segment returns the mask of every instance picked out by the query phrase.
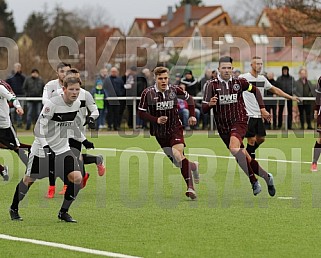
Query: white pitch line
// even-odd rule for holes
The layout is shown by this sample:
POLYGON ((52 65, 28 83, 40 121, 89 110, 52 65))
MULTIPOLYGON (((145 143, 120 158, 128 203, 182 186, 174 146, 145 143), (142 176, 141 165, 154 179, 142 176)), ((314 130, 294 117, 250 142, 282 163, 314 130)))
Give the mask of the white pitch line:
POLYGON ((44 246, 48 246, 58 248, 74 251, 91 254, 104 256, 108 257, 123 258, 140 258, 142 257, 133 256, 122 254, 104 251, 86 248, 75 246, 68 245, 59 243, 43 241, 39 240, 24 238, 15 237, 3 234, 0 234, 0 239, 2 239, 14 241, 25 242, 44 246))
POLYGON ((277 197, 277 199, 286 200, 293 200, 297 198, 293 197, 287 196, 284 197, 280 196, 282 197, 277 197))
MULTIPOLYGON (((139 153, 144 153, 153 154, 166 155, 162 152, 153 151, 137 150, 125 150, 113 148, 95 148, 95 150, 99 150, 114 151, 120 152, 139 153)), ((265 159, 256 158, 256 160, 262 161, 266 161, 283 163, 302 164, 311 164, 311 160, 310 162, 304 161, 299 161, 285 160, 265 159)), ((231 156, 222 156, 216 155, 198 154, 186 153, 186 156, 209 157, 210 158, 233 159, 235 159, 235 157, 231 156)))

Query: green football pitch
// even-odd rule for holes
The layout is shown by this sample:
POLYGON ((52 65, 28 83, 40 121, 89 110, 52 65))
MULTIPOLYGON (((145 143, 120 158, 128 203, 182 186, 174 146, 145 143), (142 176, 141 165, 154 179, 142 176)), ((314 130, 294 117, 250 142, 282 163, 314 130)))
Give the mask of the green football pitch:
MULTIPOLYGON (((48 179, 41 180, 34 184, 20 206, 20 214, 24 220, 20 222, 10 221, 8 211, 16 185, 24 173, 25 166, 18 160, 16 153, 0 149, 0 163, 6 163, 10 169, 10 181, 0 181, 1 200, 0 205, 1 220, 0 233, 0 257, 97 257, 101 255, 115 257, 298 257, 321 256, 321 171, 310 173, 310 165, 315 136, 312 132, 303 134, 270 131, 266 141, 257 152, 257 159, 261 165, 274 175, 277 194, 273 198, 268 195, 265 182, 261 178, 262 191, 259 195, 254 196, 249 182, 217 135, 199 132, 186 135, 186 145, 185 154, 191 160, 199 160, 201 179, 196 188, 198 196, 196 201, 189 200, 184 194, 186 189, 179 169, 175 168, 162 153, 155 139, 146 134, 134 135, 128 132, 119 134, 101 134, 97 137, 90 138, 95 144, 95 149, 87 152, 105 156, 107 172, 103 177, 98 177, 96 165, 88 165, 85 170, 91 174, 85 189, 80 192, 77 199, 70 209, 70 214, 78 220, 77 224, 60 222, 57 216, 63 197, 56 193, 55 198, 49 200, 45 198, 48 185, 48 179), (73 246, 77 250, 65 250, 65 246, 73 246), (47 241, 35 243, 25 242, 34 240, 47 241), (52 246, 44 245, 51 241, 52 246), (17 237, 9 240, 9 236, 17 237)), ((19 136, 21 142, 32 143, 33 136, 19 136)), ((62 188, 62 182, 57 179, 57 192, 62 188)))

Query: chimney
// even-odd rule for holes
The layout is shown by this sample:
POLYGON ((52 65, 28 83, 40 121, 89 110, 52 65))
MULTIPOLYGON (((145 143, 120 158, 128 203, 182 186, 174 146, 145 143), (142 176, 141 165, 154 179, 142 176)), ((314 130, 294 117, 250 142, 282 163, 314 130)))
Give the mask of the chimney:
POLYGON ((173 18, 173 10, 172 6, 168 6, 167 18, 167 22, 170 22, 173 18))
POLYGON ((189 27, 190 26, 191 14, 191 4, 186 4, 185 7, 184 20, 186 27, 189 27))

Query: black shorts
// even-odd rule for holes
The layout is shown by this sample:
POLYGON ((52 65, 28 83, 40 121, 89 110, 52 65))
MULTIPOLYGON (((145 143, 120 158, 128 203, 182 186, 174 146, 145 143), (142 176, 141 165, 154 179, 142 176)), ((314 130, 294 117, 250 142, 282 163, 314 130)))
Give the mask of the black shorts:
POLYGON ((264 124, 262 118, 256 118, 250 117, 249 120, 248 125, 248 129, 245 136, 247 138, 258 136, 264 137, 265 135, 266 137, 266 132, 264 124))
POLYGON ((74 171, 80 171, 78 160, 71 150, 56 156, 54 161, 54 165, 50 166, 50 163, 47 157, 45 158, 40 158, 30 153, 26 171, 26 175, 36 179, 41 179, 49 176, 50 171, 54 169, 55 177, 60 177, 64 182, 64 178, 67 178, 68 174, 74 171))
POLYGON ((19 140, 18 139, 16 135, 16 133, 13 127, 12 126, 4 129, 0 128, 0 143, 4 145, 9 149, 13 150, 20 146, 19 140))

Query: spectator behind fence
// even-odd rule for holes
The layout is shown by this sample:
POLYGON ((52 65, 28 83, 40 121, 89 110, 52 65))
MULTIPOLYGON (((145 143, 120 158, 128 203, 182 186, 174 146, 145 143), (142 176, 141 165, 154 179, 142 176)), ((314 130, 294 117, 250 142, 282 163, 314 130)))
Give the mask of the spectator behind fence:
MULTIPOLYGON (((294 90, 295 82, 294 78, 289 74, 289 67, 287 66, 283 66, 282 69, 282 75, 277 78, 277 84, 276 86, 278 87, 286 93, 290 95, 293 95, 294 90)), ((286 100, 288 113, 287 119, 288 125, 288 130, 292 129, 292 101, 288 100, 286 100)), ((279 102, 278 123, 278 129, 282 128, 283 117, 284 101, 282 100, 280 101, 279 102)))
POLYGON ((107 94, 103 87, 103 83, 101 80, 97 80, 99 81, 96 81, 96 84, 91 93, 94 99, 99 112, 99 116, 97 120, 96 126, 96 130, 98 130, 104 128, 105 124, 105 122, 106 110, 108 113, 108 111, 106 107, 107 106, 107 102, 106 97, 107 99, 107 94))
MULTIPOLYGON (((315 92, 315 88, 312 84, 310 80, 307 79, 308 74, 306 69, 302 68, 299 72, 299 79, 296 81, 294 94, 299 97, 313 97, 315 92)), ((304 130, 304 122, 305 124, 304 113, 306 119, 307 125, 307 129, 313 129, 311 125, 312 107, 314 100, 303 100, 302 102, 298 103, 298 107, 300 116, 300 119, 301 129, 304 130)))
MULTIPOLYGON (((188 120, 190 116, 189 108, 188 107, 188 103, 186 100, 178 98, 177 101, 178 110, 180 119, 181 119, 184 129, 188 131, 191 130, 191 128, 188 123, 188 120)), ((197 130, 199 125, 200 111, 199 109, 195 108, 195 116, 197 120, 197 121, 196 125, 192 126, 192 129, 193 129, 197 130)), ((180 83, 179 87, 185 91, 186 89, 186 85, 182 83, 180 83)))
MULTIPOLYGON (((108 71, 107 68, 103 67, 102 69, 101 67, 99 74, 97 75, 95 84, 97 85, 98 82, 102 82, 103 83, 105 79, 106 79, 108 75, 108 71)), ((105 115, 100 117, 99 116, 101 127, 102 128, 106 128, 106 119, 107 109, 107 105, 105 105, 105 110, 103 111, 105 115)))
MULTIPOLYGON (((110 71, 110 76, 105 79, 103 83, 103 87, 107 93, 108 97, 124 97, 126 92, 125 91, 124 85, 123 81, 121 77, 119 77, 119 72, 117 68, 116 67, 112 67, 110 71)), ((108 100, 107 103, 107 117, 108 129, 112 131, 112 126, 115 131, 120 130, 120 126, 122 119, 124 108, 126 102, 123 100, 108 100)))
MULTIPOLYGON (((25 94, 26 97, 42 97, 43 89, 45 84, 44 83, 43 79, 39 76, 39 70, 35 68, 31 70, 31 75, 26 78, 24 82, 23 87, 25 94)), ((27 101, 27 113, 26 130, 30 130, 31 125, 34 121, 34 124, 38 118, 42 108, 42 101, 40 100, 30 100, 32 101, 27 101)))
POLYGON ((181 80, 182 75, 180 73, 176 73, 175 75, 175 79, 173 80, 171 84, 174 85, 179 85, 181 80))
POLYGON ((184 77, 181 78, 181 84, 182 82, 185 86, 186 84, 186 91, 192 96, 196 96, 199 91, 199 84, 197 80, 193 75, 191 70, 186 70, 184 74, 184 77))
MULTIPOLYGON (((19 63, 15 63, 14 65, 14 69, 12 73, 6 80, 6 81, 11 87, 13 91, 17 97, 21 97, 24 96, 23 84, 25 80, 25 75, 22 74, 21 64, 19 63)), ((10 107, 10 111, 11 117, 12 122, 16 123, 18 128, 22 128, 22 117, 17 115, 14 107, 10 107)), ((24 101, 20 101, 21 107, 24 108, 24 101)))
POLYGON ((212 79, 212 69, 209 68, 207 69, 206 70, 202 78, 201 77, 199 84, 200 82, 200 87, 202 94, 203 92, 204 86, 206 82, 210 79, 212 79))
MULTIPOLYGON (((131 67, 130 67, 122 77, 126 91, 126 97, 134 97, 139 96, 141 95, 137 95, 137 67, 133 66, 131 67)), ((128 114, 127 124, 129 128, 133 128, 133 100, 127 100, 126 102, 128 114)))
MULTIPOLYGON (((142 93, 145 89, 153 84, 153 80, 152 75, 149 69, 148 68, 144 68, 141 72, 137 74, 137 88, 135 93, 136 95, 134 96, 140 97, 142 93)), ((148 122, 138 117, 140 116, 136 116, 136 127, 139 128, 147 128, 146 123, 148 122)), ((140 103, 140 100, 137 100, 137 104, 136 109, 137 110, 136 115, 138 112, 138 107, 140 103)))

